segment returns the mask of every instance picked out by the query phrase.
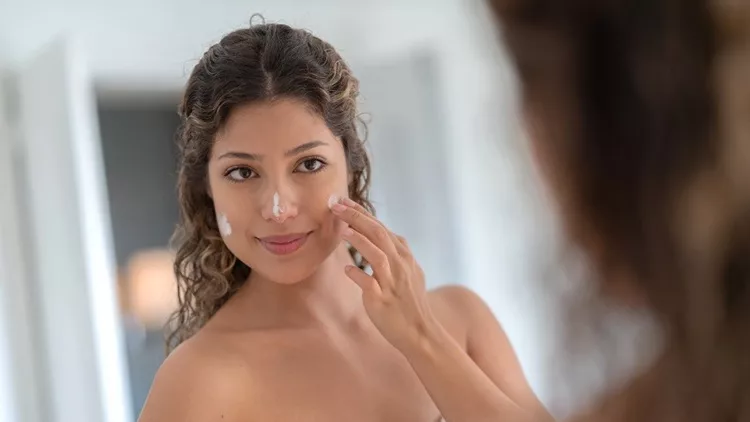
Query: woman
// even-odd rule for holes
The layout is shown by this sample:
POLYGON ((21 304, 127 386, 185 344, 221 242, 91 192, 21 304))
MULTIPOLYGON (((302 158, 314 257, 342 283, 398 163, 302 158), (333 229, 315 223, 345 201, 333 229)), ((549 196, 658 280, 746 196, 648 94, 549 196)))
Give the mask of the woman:
MULTIPOLYGON (((622 301, 648 309, 662 325, 665 346, 655 364, 577 419, 585 421, 750 421, 750 106, 750 7, 747 2, 682 0, 491 0, 492 10, 499 19, 522 86, 525 115, 537 161, 562 214, 567 233, 588 254, 603 297, 622 301)), ((348 274, 362 287, 367 313, 386 338, 404 355, 447 421, 537 421, 547 416, 533 407, 514 408, 505 391, 450 341, 430 315, 428 302, 416 287, 421 280, 400 239, 392 239, 365 211, 355 207, 335 212, 357 231, 351 243, 373 259, 375 278, 351 269, 348 274)))
POLYGON ((189 77, 180 112, 182 117, 179 199, 182 208, 175 268, 179 281, 180 306, 175 316, 170 346, 175 348, 159 370, 141 416, 140 421, 410 421, 433 421, 471 413, 472 398, 484 389, 498 395, 496 404, 505 416, 545 414, 526 382, 510 343, 484 303, 472 292, 453 286, 426 293, 423 276, 404 239, 393 234, 374 218, 368 198, 369 162, 357 130, 358 83, 343 60, 329 44, 306 32, 283 25, 263 24, 232 32, 207 51, 189 77), (444 373, 435 369, 445 362, 456 364, 444 373), (470 386, 462 380, 466 371, 472 377, 470 386), (372 276, 364 271, 367 262, 372 267, 372 276), (438 382, 442 387, 424 389, 438 382))

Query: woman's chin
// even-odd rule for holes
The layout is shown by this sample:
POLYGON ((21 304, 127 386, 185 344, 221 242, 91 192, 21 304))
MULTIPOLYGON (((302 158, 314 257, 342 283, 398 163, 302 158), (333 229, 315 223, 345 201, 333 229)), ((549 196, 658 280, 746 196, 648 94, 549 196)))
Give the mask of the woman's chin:
POLYGON ((277 264, 270 268, 260 268, 256 267, 253 271, 256 277, 260 277, 266 280, 283 285, 295 285, 308 279, 320 268, 320 263, 302 263, 287 262, 277 264))

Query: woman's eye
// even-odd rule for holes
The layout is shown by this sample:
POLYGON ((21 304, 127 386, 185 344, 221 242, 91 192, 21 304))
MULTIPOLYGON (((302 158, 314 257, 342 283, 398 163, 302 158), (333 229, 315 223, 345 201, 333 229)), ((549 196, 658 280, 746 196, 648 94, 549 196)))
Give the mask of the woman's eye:
POLYGON ((312 159, 307 159, 301 162, 297 167, 296 171, 306 173, 313 173, 318 171, 322 169, 326 164, 319 159, 311 158, 312 159))
POLYGON ((239 167, 241 168, 236 168, 230 171, 227 176, 234 181, 240 182, 248 179, 253 177, 255 173, 250 168, 244 167, 239 167))

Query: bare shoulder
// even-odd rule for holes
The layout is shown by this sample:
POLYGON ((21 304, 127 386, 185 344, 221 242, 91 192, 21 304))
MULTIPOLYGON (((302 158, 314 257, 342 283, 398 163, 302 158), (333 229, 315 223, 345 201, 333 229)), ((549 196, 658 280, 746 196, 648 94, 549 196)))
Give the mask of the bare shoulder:
POLYGON ((466 286, 453 284, 455 285, 447 285, 436 288, 429 291, 428 294, 433 300, 448 302, 455 306, 475 305, 479 303, 484 303, 480 297, 473 291, 466 286))
POLYGON ((430 291, 428 295, 431 308, 440 322, 447 328, 446 324, 454 326, 458 324, 466 339, 466 351, 471 355, 476 355, 491 350, 498 353, 502 352, 510 358, 515 354, 504 330, 491 309, 479 295, 467 287, 458 285, 448 285, 430 291))
POLYGON ((228 422, 246 420, 252 410, 252 377, 244 376, 248 371, 246 364, 227 348, 221 347, 221 342, 209 335, 199 334, 181 345, 170 354, 157 372, 139 421, 144 422, 158 421, 162 422, 220 420, 228 422))
POLYGON ((488 306, 477 294, 467 287, 459 285, 447 285, 432 290, 428 292, 428 297, 433 311, 446 317, 451 317, 462 321, 465 323, 472 323, 474 319, 481 316, 489 311, 488 306))
POLYGON ((467 346, 468 337, 473 327, 488 319, 495 321, 494 316, 481 298, 474 292, 465 286, 457 285, 447 285, 428 291, 428 301, 433 312, 444 327, 452 334, 460 344, 467 346))
POLYGON ((501 390, 517 404, 540 415, 539 420, 550 420, 549 416, 529 386, 514 350, 505 332, 489 307, 476 293, 463 286, 445 286, 429 293, 430 305, 439 321, 450 331, 446 324, 460 324, 460 329, 465 335, 465 349, 467 353, 477 365, 493 382, 501 390))

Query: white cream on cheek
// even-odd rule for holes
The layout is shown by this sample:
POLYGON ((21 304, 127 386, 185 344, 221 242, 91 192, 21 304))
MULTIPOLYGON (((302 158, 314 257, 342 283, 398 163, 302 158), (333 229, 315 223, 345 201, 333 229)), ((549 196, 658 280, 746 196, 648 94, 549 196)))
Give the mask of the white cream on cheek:
POLYGON ((222 237, 227 237, 231 235, 232 229, 227 217, 224 213, 217 213, 217 222, 219 231, 222 237))
POLYGON ((337 203, 339 203, 340 199, 341 198, 337 195, 335 194, 331 194, 328 200, 328 208, 330 209, 337 203))

